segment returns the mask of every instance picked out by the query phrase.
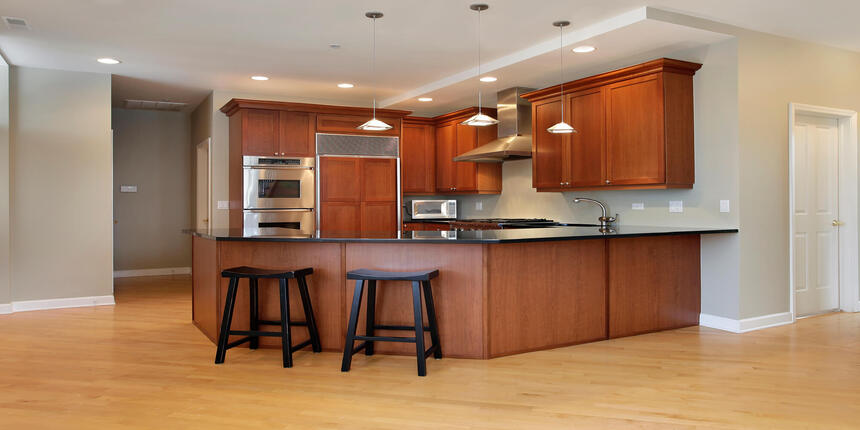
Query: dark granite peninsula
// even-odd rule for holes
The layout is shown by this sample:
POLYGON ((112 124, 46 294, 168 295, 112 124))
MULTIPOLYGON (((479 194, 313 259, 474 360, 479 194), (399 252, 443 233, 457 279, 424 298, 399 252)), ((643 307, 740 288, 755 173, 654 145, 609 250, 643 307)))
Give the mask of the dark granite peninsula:
MULTIPOLYGON (((700 234, 735 233, 737 229, 682 228, 622 226, 602 233, 597 227, 561 227, 529 229, 461 231, 420 231, 400 233, 400 237, 373 237, 367 234, 339 234, 334 237, 247 236, 240 230, 193 232, 193 321, 212 340, 216 339, 228 281, 220 278, 221 269, 242 265, 288 269, 314 267, 308 283, 324 350, 341 352, 353 286, 346 281, 346 271, 362 268, 403 271, 437 268, 441 274, 433 283, 441 341, 446 357, 488 358, 699 324, 700 307, 700 234)), ((401 324, 411 319, 407 307, 399 305, 410 302, 409 288, 381 288, 378 294, 377 317, 383 324, 401 324)), ((260 279, 260 305, 263 319, 278 319, 276 287, 260 279)), ((237 331, 248 326, 248 289, 240 287, 233 324, 237 331)), ((414 354, 411 344, 379 343, 378 352, 414 354)), ((291 312, 301 319, 302 310, 296 295, 291 312)), ((307 331, 295 329, 295 341, 303 341, 307 331)), ((275 346, 277 339, 263 337, 261 344, 275 346)))

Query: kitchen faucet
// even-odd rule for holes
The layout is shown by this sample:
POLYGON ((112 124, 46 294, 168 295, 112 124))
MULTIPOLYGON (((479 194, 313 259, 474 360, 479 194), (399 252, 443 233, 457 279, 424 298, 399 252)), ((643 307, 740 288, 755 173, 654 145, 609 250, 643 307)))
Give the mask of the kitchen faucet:
POLYGON ((611 228, 611 224, 617 220, 618 214, 613 217, 607 217, 607 210, 605 205, 599 201, 594 199, 579 197, 573 199, 573 203, 588 202, 598 205, 602 211, 602 215, 597 219, 599 220, 601 229, 607 229, 611 228))

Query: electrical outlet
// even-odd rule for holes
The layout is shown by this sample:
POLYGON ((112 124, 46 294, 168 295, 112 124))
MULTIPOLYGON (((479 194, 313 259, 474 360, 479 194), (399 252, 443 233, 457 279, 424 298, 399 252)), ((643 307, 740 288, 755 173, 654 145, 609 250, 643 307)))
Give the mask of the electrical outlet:
POLYGON ((669 201, 669 212, 672 213, 681 213, 684 211, 683 208, 683 201, 669 201))
POLYGON ((483 202, 479 200, 480 201, 477 201, 475 205, 475 209, 478 211, 482 211, 483 209, 483 202))
POLYGON ((217 201, 217 209, 222 210, 227 210, 230 208, 229 203, 229 201, 217 201))
POLYGON ((644 210, 645 208, 645 207, 644 203, 640 202, 636 203, 632 203, 632 210, 644 210))
POLYGON ((720 212, 726 213, 730 212, 730 201, 728 200, 720 200, 720 212))

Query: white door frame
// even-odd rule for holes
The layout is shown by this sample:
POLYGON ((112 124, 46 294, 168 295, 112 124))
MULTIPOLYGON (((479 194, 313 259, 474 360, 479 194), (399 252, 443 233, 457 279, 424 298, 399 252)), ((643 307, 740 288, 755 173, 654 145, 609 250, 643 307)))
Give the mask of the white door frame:
POLYGON ((838 219, 844 223, 839 229, 838 234, 839 260, 838 264, 839 304, 840 311, 860 312, 860 288, 858 280, 858 204, 858 114, 854 111, 796 103, 789 103, 789 242, 790 262, 789 269, 790 309, 793 323, 796 317, 795 304, 795 266, 794 243, 795 227, 794 223, 795 203, 795 123, 798 115, 823 117, 837 120, 839 137, 838 156, 838 219))
MULTIPOLYGON (((212 215, 213 211, 212 204, 212 161, 213 157, 211 149, 211 138, 207 138, 196 145, 195 163, 197 154, 202 148, 206 148, 207 158, 207 197, 207 210, 206 219, 208 219, 207 227, 211 230, 213 222, 212 215)), ((197 219, 193 220, 195 224, 194 228, 197 229, 197 223, 201 215, 197 213, 197 219)), ((198 174, 195 174, 195 191, 197 186, 198 174)), ((200 166, 197 166, 195 170, 199 171, 200 166)), ((195 207, 196 209, 197 202, 195 202, 195 207)), ((201 196, 197 196, 198 200, 201 196)))

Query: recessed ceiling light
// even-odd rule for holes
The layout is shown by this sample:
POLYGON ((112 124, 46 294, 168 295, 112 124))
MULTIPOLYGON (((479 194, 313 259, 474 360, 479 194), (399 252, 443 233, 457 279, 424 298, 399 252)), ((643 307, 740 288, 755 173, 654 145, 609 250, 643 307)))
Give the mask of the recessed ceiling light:
POLYGON ((593 46, 587 45, 581 45, 583 46, 578 46, 572 49, 573 52, 578 53, 589 53, 594 51, 597 49, 593 46))
POLYGON ((265 81, 269 80, 269 78, 265 76, 255 75, 257 76, 251 76, 252 81, 253 80, 260 81, 265 81))
POLYGON ((421 102, 429 102, 434 100, 430 97, 419 97, 417 100, 421 102))
POLYGON ((497 78, 492 76, 483 76, 485 77, 481 77, 480 80, 482 82, 493 82, 497 81, 497 78))
POLYGON ((113 65, 121 63, 121 61, 113 58, 106 57, 104 58, 98 58, 97 60, 99 63, 113 65))
POLYGON ((348 83, 340 83, 336 85, 340 88, 353 88, 354 86, 354 84, 348 83))

